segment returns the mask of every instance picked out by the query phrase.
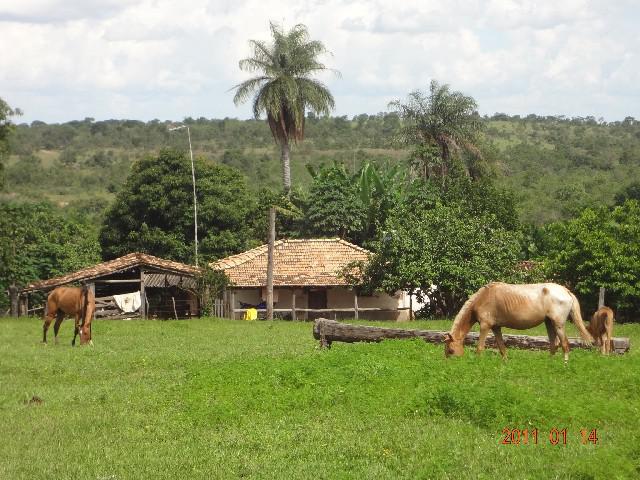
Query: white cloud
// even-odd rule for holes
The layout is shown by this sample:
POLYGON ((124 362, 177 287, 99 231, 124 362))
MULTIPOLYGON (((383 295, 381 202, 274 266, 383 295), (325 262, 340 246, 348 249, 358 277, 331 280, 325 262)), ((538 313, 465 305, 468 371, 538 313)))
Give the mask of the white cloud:
POLYGON ((25 111, 24 120, 64 121, 87 116, 98 118, 160 118, 249 116, 249 106, 235 108, 229 89, 249 75, 238 69, 238 60, 249 54, 248 39, 269 39, 269 19, 289 26, 306 23, 313 38, 321 40, 334 55, 325 59, 326 64, 341 71, 341 79, 329 74, 322 77, 336 96, 336 115, 384 112, 390 99, 404 97, 411 89, 426 88, 432 77, 476 98, 483 113, 504 112, 603 116, 612 119, 639 115, 640 79, 637 67, 640 54, 639 13, 633 2, 503 0, 438 1, 408 0, 395 4, 384 1, 307 0, 293 4, 284 0, 186 0, 178 3, 172 0, 0 0, 0 19, 5 47, 0 58, 0 96, 25 111))

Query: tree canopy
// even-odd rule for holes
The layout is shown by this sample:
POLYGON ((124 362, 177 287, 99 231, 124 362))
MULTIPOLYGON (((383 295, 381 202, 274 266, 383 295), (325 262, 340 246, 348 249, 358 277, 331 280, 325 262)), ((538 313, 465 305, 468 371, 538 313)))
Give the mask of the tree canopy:
MULTIPOLYGON (((404 143, 413 147, 413 159, 419 163, 421 172, 426 179, 434 175, 439 175, 444 183, 452 164, 454 154, 464 150, 476 157, 481 156, 478 146, 479 135, 483 128, 482 120, 478 114, 476 100, 457 91, 451 91, 449 85, 442 85, 432 79, 427 95, 419 90, 411 92, 405 102, 397 100, 389 104, 404 121, 402 137, 404 143)), ((468 166, 467 170, 473 176, 476 171, 468 166)))
POLYGON ((375 254, 371 262, 362 272, 367 290, 382 289, 390 293, 401 289, 430 295, 430 313, 440 315, 454 315, 468 296, 480 287, 491 281, 508 281, 518 277, 517 265, 519 259, 521 234, 510 219, 508 212, 515 215, 515 209, 511 198, 495 189, 469 182, 467 186, 458 188, 465 195, 454 195, 451 190, 443 191, 432 182, 415 181, 411 186, 405 198, 391 213, 384 227, 384 232, 373 244, 375 254))
POLYGON ((4 182, 4 161, 9 152, 9 137, 13 131, 14 127, 9 117, 22 114, 19 109, 13 109, 0 97, 0 189, 2 189, 4 182))
POLYGON ((310 40, 306 26, 298 24, 287 33, 273 22, 270 26, 273 41, 269 44, 256 40, 251 40, 252 56, 239 61, 239 66, 243 70, 260 74, 233 87, 236 91, 234 101, 235 105, 246 102, 255 92, 253 100, 253 111, 256 119, 265 114, 274 139, 281 145, 281 156, 283 171, 283 184, 285 192, 289 192, 291 188, 291 180, 289 159, 290 143, 303 140, 305 128, 305 114, 307 110, 319 114, 328 114, 334 107, 334 98, 325 85, 310 76, 327 69, 317 58, 328 51, 320 41, 310 40))
POLYGON ((604 206, 586 209, 576 218, 568 221, 551 224, 546 227, 540 259, 544 261, 549 276, 569 285, 578 292, 587 309, 594 309, 597 304, 599 287, 606 287, 606 303, 627 314, 637 312, 640 305, 640 203, 636 200, 627 200, 621 205, 611 208, 604 206))
MULTIPOLYGON (((183 262, 192 262, 194 258, 194 242, 192 180, 189 160, 183 152, 172 150, 163 150, 157 156, 149 157, 135 164, 125 184, 106 213, 100 234, 100 242, 104 259, 114 258, 135 251, 139 251, 183 262)), ((207 164, 201 159, 195 161, 198 214, 199 255, 206 261, 237 253, 246 247, 251 238, 249 227, 250 214, 254 209, 254 201, 248 190, 245 177, 233 168, 218 164, 207 164)))
POLYGON ((0 202, 0 308, 6 307, 8 300, 3 294, 10 284, 23 286, 32 281, 54 277, 100 262, 100 251, 95 228, 83 221, 75 218, 67 218, 50 203, 32 203, 0 202))

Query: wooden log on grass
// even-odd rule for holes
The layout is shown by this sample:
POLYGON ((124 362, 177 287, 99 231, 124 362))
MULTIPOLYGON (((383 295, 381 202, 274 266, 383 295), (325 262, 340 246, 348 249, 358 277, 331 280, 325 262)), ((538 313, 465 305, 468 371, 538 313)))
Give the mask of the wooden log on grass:
MULTIPOLYGON (((349 324, 321 318, 314 321, 313 335, 315 339, 319 340, 322 347, 330 347, 332 342, 379 342, 386 339, 400 339, 421 338, 428 343, 443 343, 447 331, 438 331, 406 329, 375 327, 349 324)), ((523 349, 544 350, 549 350, 549 341, 547 336, 537 336, 502 334, 506 346, 523 349)), ((621 354, 628 352, 630 347, 629 337, 617 337, 612 340, 612 351, 621 354)), ((579 338, 569 337, 569 347, 588 349, 593 347, 587 345, 579 338)), ((465 345, 471 345, 477 343, 479 334, 475 332, 469 332, 465 339, 465 345)), ((491 333, 487 338, 486 347, 496 347, 495 340, 491 333)))

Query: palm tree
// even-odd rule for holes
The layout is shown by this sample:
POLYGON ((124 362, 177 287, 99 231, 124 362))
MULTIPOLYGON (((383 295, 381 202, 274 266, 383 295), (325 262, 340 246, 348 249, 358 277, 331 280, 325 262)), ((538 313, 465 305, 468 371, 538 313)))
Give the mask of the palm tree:
POLYGON ((267 121, 275 141, 281 146, 281 154, 284 190, 287 196, 291 188, 290 163, 290 143, 300 141, 304 139, 305 115, 306 108, 318 114, 328 114, 335 106, 334 98, 324 84, 312 78, 311 75, 328 69, 316 59, 320 54, 328 53, 322 42, 310 40, 306 26, 299 24, 286 33, 274 23, 269 23, 273 40, 271 44, 254 40, 249 41, 253 51, 251 57, 240 60, 239 65, 242 70, 253 72, 260 72, 260 75, 245 81, 235 86, 236 92, 233 100, 236 105, 243 103, 255 92, 253 99, 253 111, 255 118, 259 118, 262 113, 266 113, 267 121))
POLYGON ((388 104, 404 119, 403 138, 405 143, 416 146, 416 159, 424 164, 423 172, 426 178, 439 165, 443 185, 451 164, 451 152, 467 151, 477 158, 482 156, 477 145, 483 125, 477 111, 477 104, 473 98, 456 91, 452 92, 447 84, 441 85, 432 79, 428 96, 418 90, 410 93, 406 104, 398 100, 388 104))

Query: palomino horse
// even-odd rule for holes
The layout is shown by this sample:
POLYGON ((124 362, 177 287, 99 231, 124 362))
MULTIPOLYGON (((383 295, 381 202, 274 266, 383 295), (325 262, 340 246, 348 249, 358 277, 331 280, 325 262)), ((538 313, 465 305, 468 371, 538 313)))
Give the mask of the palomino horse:
POLYGON ((91 335, 91 323, 95 309, 95 297, 93 293, 86 285, 81 288, 75 287, 59 287, 53 290, 48 296, 43 328, 43 344, 47 342, 46 337, 48 329, 54 317, 56 317, 54 328, 55 343, 59 343, 57 338, 60 326, 66 314, 75 316, 75 327, 72 345, 75 346, 76 336, 80 334, 80 345, 88 343, 92 344, 91 335))
POLYGON ((594 337, 596 345, 600 346, 602 354, 609 354, 611 350, 611 341, 613 337, 614 311, 611 308, 604 306, 598 309, 593 315, 587 329, 592 336, 594 337))
POLYGON ((483 352, 485 345, 485 341, 489 331, 493 331, 497 345, 503 358, 506 358, 506 348, 502 337, 501 328, 526 329, 534 327, 544 322, 548 331, 551 355, 557 351, 556 338, 559 337, 564 353, 564 360, 568 360, 569 345, 565 329, 565 323, 570 315, 586 343, 591 343, 592 339, 582 320, 579 303, 575 296, 563 286, 552 283, 515 285, 496 282, 484 286, 469 298, 455 318, 450 332, 445 335, 445 355, 462 356, 464 351, 463 345, 465 337, 475 322, 479 323, 480 329, 477 352, 483 352))

